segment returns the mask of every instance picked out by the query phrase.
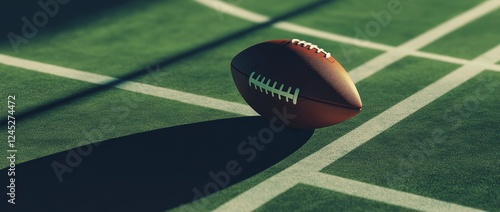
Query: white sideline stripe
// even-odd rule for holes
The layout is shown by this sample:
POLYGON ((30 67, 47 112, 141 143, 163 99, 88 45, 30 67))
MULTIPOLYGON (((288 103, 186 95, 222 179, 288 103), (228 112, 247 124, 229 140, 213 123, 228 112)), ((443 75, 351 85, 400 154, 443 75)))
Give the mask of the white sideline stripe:
MULTIPOLYGON (((408 44, 408 48, 396 47, 398 48, 389 45, 377 43, 370 41, 364 41, 329 32, 322 31, 299 25, 283 21, 275 23, 274 27, 287 31, 311 36, 333 41, 376 50, 387 51, 398 49, 399 51, 408 55, 434 60, 462 65, 475 62, 469 60, 431 53, 416 51, 417 47, 421 41, 415 41, 417 45, 410 43, 408 44)), ((269 17, 246 10, 218 0, 194 0, 197 2, 215 10, 235 16, 256 23, 262 23, 270 20, 269 17)), ((474 13, 464 14, 458 21, 449 23, 445 22, 449 29, 446 30, 454 30, 461 26, 460 19, 469 20, 469 22, 477 18, 474 13)), ((478 10, 493 10, 500 5, 499 0, 491 0, 482 4, 478 10)), ((445 32, 445 30, 436 31, 436 35, 426 35, 425 38, 434 41, 443 36, 445 32)), ((500 72, 500 65, 494 64, 487 64, 477 63, 491 70, 500 72)), ((355 82, 359 81, 365 77, 363 75, 355 77, 355 82)), ((364 72, 365 69, 359 68, 359 72, 364 72)), ((372 67, 366 67, 367 69, 372 67)))
MULTIPOLYGON (((251 116, 258 115, 248 106, 243 104, 231 102, 203 96, 166 88, 165 88, 131 81, 127 81, 114 87, 134 92, 158 97, 162 98, 199 106, 247 116, 251 116)), ((0 54, 0 63, 6 65, 44 73, 95 84, 103 85, 118 79, 111 77, 77 70, 49 64, 9 56, 0 54)))
POLYGON ((323 173, 318 172, 314 173, 310 173, 300 182, 305 184, 342 193, 363 198, 412 209, 422 211, 434 211, 438 212, 447 211, 453 212, 460 211, 483 211, 477 209, 456 204, 438 200, 392 189, 369 184, 323 173))
MULTIPOLYGON (((290 186, 301 182, 302 181, 289 177, 301 173, 305 173, 318 172, 324 168, 386 130, 402 120, 425 106, 483 71, 484 67, 478 66, 474 64, 467 64, 459 68, 402 101, 353 130, 327 145, 318 151, 310 155, 282 171, 260 183, 217 208, 216 211, 250 211, 254 210, 278 195, 286 191, 290 186)), ((500 60, 500 44, 494 48, 478 57, 473 61, 484 63, 494 63, 500 60)))

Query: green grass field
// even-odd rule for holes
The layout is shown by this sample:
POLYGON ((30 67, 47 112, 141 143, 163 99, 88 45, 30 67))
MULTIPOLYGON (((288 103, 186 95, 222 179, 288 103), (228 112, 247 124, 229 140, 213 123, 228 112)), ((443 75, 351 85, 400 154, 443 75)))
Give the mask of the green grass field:
MULTIPOLYGON (((500 84, 500 54, 480 57, 500 44, 498 21, 500 12, 498 0, 490 0, 487 7, 470 12, 474 8, 487 3, 479 0, 439 1, 423 0, 419 1, 399 0, 400 12, 392 15, 386 26, 379 25, 379 32, 369 38, 370 42, 390 47, 404 57, 393 60, 380 47, 371 47, 363 41, 349 43, 320 33, 356 38, 358 28, 363 30, 368 23, 376 23, 374 12, 386 11, 393 0, 362 1, 358 0, 319 1, 316 6, 309 6, 316 1, 285 1, 231 0, 225 2, 241 9, 271 18, 270 22, 258 23, 230 14, 232 8, 224 8, 222 3, 210 2, 217 10, 195 1, 144 1, 128 0, 86 12, 78 12, 82 3, 72 2, 60 6, 59 11, 29 42, 19 45, 17 53, 5 35, 0 42, 0 80, 1 117, 6 118, 0 131, 4 141, 1 146, 1 187, 8 185, 6 169, 11 165, 5 156, 8 150, 7 111, 7 97, 15 94, 16 131, 16 166, 32 167, 65 154, 71 149, 91 144, 103 144, 102 149, 83 157, 82 167, 76 166, 67 179, 77 185, 81 182, 70 180, 94 169, 91 164, 106 153, 111 161, 121 161, 113 157, 113 144, 120 151, 119 138, 135 137, 160 130, 167 132, 159 141, 176 144, 164 154, 176 154, 195 142, 183 136, 173 137, 176 127, 191 126, 189 134, 201 136, 203 145, 189 157, 167 162, 161 160, 163 149, 145 153, 154 161, 143 161, 139 164, 177 164, 173 167, 154 166, 155 170, 143 170, 134 163, 106 165, 110 173, 114 166, 137 171, 151 178, 144 180, 145 185, 163 184, 158 173, 188 180, 199 177, 208 180, 210 170, 196 177, 179 170, 188 170, 192 161, 212 161, 223 156, 211 155, 210 151, 225 150, 227 157, 241 162, 245 157, 237 154, 236 148, 225 149, 221 144, 237 144, 250 135, 258 133, 258 128, 245 132, 254 122, 245 122, 244 115, 221 109, 216 105, 202 102, 190 103, 176 101, 176 97, 161 97, 150 92, 133 92, 117 85, 105 87, 92 83, 90 78, 63 71, 61 75, 42 73, 37 67, 26 68, 24 63, 11 64, 4 55, 81 71, 154 86, 158 91, 164 88, 221 100, 222 104, 236 103, 241 106, 247 105, 233 84, 229 64, 234 55, 253 44, 272 39, 299 38, 316 44, 328 51, 349 71, 371 64, 366 70, 377 71, 355 83, 363 102, 363 111, 351 120, 329 127, 318 129, 301 144, 293 145, 281 140, 273 143, 273 148, 294 153, 273 157, 274 152, 258 153, 256 162, 240 163, 242 170, 252 170, 249 175, 234 176, 237 180, 194 202, 192 189, 183 191, 181 200, 165 198, 160 191, 145 194, 149 202, 142 203, 144 211, 210 211, 218 208, 228 211, 398 211, 451 208, 500 211, 500 113, 498 109, 500 84), (345 191, 353 186, 340 189, 315 185, 306 179, 312 172, 341 177, 385 189, 376 194, 367 192, 350 193, 345 191), (319 31, 315 34, 308 31, 283 29, 273 21, 272 17, 286 17, 280 20, 319 31), (479 66, 477 74, 456 76, 438 87, 431 86, 451 75, 463 65, 472 72, 479 66), (430 102, 419 108, 397 106, 419 95, 430 102), (407 195, 390 201, 391 190, 415 195, 420 206, 411 205, 407 195), (341 155, 327 164, 317 166, 307 158, 320 154, 328 158, 341 155), (340 149, 320 150, 344 139, 347 135, 354 138, 340 149), (431 30, 469 11, 467 15, 440 31, 431 30), (379 124, 388 128, 365 128, 371 120, 382 120, 379 124), (210 123, 221 123, 223 130, 208 132, 210 123), (127 77, 146 67, 152 67, 156 71, 127 77), (240 140, 226 141, 231 133, 240 133, 240 140), (373 61, 391 61, 379 69, 373 61), (62 103, 42 109, 45 105, 58 101, 62 103), (404 114, 401 119, 391 119, 392 115, 404 114), (273 163, 262 162, 266 157, 273 158, 273 163), (207 159, 196 159, 201 155, 208 155, 207 159), (159 67, 157 61, 168 61, 159 67), (425 44, 414 49, 418 42, 425 44), (232 123, 229 118, 241 121, 232 123)), ((21 16, 31 17, 39 8, 36 1, 24 0, 31 10, 20 6, 8 16, 10 31, 22 34, 21 16)), ((23 193, 18 193, 19 205, 10 205, 7 211, 16 211, 16 206, 22 205, 23 193)), ((130 191, 129 190, 103 190, 111 196, 130 191)), ((151 142, 144 138, 138 149, 146 148, 151 142)), ((40 167, 40 173, 52 173, 52 167, 40 167)), ((122 182, 123 178, 109 174, 110 181, 122 182)), ((199 184, 185 187, 197 188, 210 182, 201 180, 199 184)), ((131 185, 143 186, 142 181, 125 181, 131 185)), ((117 208, 99 208, 100 200, 96 200, 97 209, 109 211, 117 208)), ((127 209, 128 200, 116 200, 127 209)), ((40 179, 56 181, 56 175, 40 179)), ((34 176, 18 176, 36 180, 36 171, 34 176)), ((83 204, 76 196, 71 202, 83 204)), ((3 205, 9 196, 3 195, 3 205)), ((416 99, 415 104, 427 101, 416 99)))

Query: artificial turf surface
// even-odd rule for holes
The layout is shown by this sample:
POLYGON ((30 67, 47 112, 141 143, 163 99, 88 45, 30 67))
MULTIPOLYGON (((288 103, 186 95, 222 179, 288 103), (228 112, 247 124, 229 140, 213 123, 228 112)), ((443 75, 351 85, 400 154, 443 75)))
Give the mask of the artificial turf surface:
POLYGON ((500 30, 497 26, 497 22, 500 18, 500 11, 496 10, 491 13, 486 15, 471 23, 442 38, 430 45, 422 49, 424 51, 432 52, 440 54, 445 54, 461 58, 472 59, 491 49, 493 46, 498 45, 500 30), (453 48, 453 52, 449 50, 453 48))

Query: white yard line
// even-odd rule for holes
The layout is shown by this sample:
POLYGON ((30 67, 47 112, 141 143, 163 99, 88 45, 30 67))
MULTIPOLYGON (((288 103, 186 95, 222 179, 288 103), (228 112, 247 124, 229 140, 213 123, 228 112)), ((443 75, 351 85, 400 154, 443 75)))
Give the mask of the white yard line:
MULTIPOLYGON (((241 115, 250 116, 258 115, 248 105, 221 100, 171 89, 135 82, 127 81, 114 87, 117 88, 162 98, 199 106, 228 112, 241 115)), ((111 77, 77 70, 49 64, 9 56, 0 54, 0 63, 6 65, 25 69, 58 76, 90 83, 102 85, 118 79, 111 77)))
POLYGON ((421 211, 432 211, 441 212, 448 211, 452 212, 463 211, 483 211, 477 209, 456 204, 438 200, 392 189, 382 187, 331 175, 318 172, 314 173, 310 173, 302 179, 301 183, 334 191, 350 195, 394 205, 421 211))
MULTIPOLYGON (((491 0, 485 2, 474 9, 462 14, 451 20, 433 29, 427 34, 423 34, 421 39, 406 43, 399 47, 395 47, 384 44, 368 41, 360 40, 353 38, 329 32, 322 31, 284 21, 274 24, 274 27, 287 31, 347 44, 372 49, 384 51, 395 51, 382 57, 400 57, 402 52, 406 56, 410 55, 412 56, 462 65, 476 62, 468 60, 449 56, 445 56, 433 53, 420 52, 416 50, 422 47, 467 23, 473 21, 483 14, 487 13, 497 8, 500 4, 500 0, 491 0)), ((199 3, 223 13, 226 13, 256 23, 263 23, 270 20, 270 17, 255 13, 218 0, 195 0, 199 3)), ((379 64, 366 64, 366 66, 353 70, 351 74, 355 82, 357 82, 372 74, 370 71, 375 69, 379 66, 385 66, 384 62, 379 64)), ((486 64, 478 63, 478 64, 495 71, 500 71, 500 65, 492 64, 486 64)))

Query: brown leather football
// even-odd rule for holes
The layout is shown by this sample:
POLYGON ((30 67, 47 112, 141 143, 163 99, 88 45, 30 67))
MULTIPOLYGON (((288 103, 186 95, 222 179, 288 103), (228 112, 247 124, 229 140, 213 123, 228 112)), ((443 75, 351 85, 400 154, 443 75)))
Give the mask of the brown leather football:
POLYGON ((317 46, 307 42, 296 39, 290 40, 273 40, 257 44, 246 49, 235 56, 231 63, 232 76, 241 95, 250 106, 263 117, 272 120, 276 120, 290 127, 311 129, 325 127, 342 122, 358 114, 362 107, 360 96, 351 78, 342 66, 327 52, 317 46))

